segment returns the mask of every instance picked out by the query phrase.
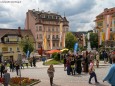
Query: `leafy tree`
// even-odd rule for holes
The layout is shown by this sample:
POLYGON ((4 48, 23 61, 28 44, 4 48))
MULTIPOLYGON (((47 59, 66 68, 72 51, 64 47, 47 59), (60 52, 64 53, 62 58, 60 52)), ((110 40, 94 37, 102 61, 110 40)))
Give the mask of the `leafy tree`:
POLYGON ((90 36, 91 48, 98 48, 98 34, 96 33, 90 33, 90 36))
POLYGON ((32 41, 27 37, 23 38, 19 43, 19 47, 20 46, 25 54, 27 53, 28 50, 29 52, 29 56, 30 54, 34 49, 34 45, 32 41))
POLYGON ((65 43, 66 48, 70 49, 68 50, 73 50, 74 46, 74 45, 77 41, 77 39, 71 32, 67 32, 65 39, 65 41, 66 45, 65 43))

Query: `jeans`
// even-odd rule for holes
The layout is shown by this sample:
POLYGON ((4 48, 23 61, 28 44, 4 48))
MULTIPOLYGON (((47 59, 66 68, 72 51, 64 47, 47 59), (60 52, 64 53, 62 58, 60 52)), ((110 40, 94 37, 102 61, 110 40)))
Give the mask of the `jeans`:
POLYGON ((53 82, 53 77, 50 77, 50 85, 52 86, 53 82))
POLYGON ((97 78, 95 72, 93 71, 94 72, 90 73, 89 83, 91 83, 91 80, 94 76, 95 82, 97 82, 97 78))

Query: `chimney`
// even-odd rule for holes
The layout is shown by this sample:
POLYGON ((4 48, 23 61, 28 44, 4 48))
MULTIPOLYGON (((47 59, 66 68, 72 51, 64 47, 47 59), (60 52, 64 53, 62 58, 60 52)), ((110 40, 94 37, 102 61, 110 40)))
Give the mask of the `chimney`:
POLYGON ((108 8, 106 8, 105 7, 104 12, 108 10, 108 8))
POLYGON ((20 36, 21 34, 21 27, 18 27, 18 32, 20 36))

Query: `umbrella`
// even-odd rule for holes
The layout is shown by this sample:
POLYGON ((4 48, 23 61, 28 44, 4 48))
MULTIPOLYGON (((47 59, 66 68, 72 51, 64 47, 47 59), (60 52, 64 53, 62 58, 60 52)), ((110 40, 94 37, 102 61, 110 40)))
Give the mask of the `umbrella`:
POLYGON ((62 51, 59 50, 52 50, 45 52, 50 54, 54 53, 58 53, 62 51))
POLYGON ((61 52, 70 50, 66 48, 65 48, 61 50, 61 52))

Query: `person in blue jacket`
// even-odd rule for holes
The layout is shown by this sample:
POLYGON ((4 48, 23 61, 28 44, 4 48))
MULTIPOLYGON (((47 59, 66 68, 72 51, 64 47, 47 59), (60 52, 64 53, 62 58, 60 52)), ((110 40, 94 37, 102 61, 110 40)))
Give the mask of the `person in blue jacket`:
POLYGON ((104 81, 102 82, 107 81, 112 85, 110 86, 115 86, 115 54, 113 54, 112 57, 113 64, 112 64, 110 69, 107 75, 103 80, 104 81))

